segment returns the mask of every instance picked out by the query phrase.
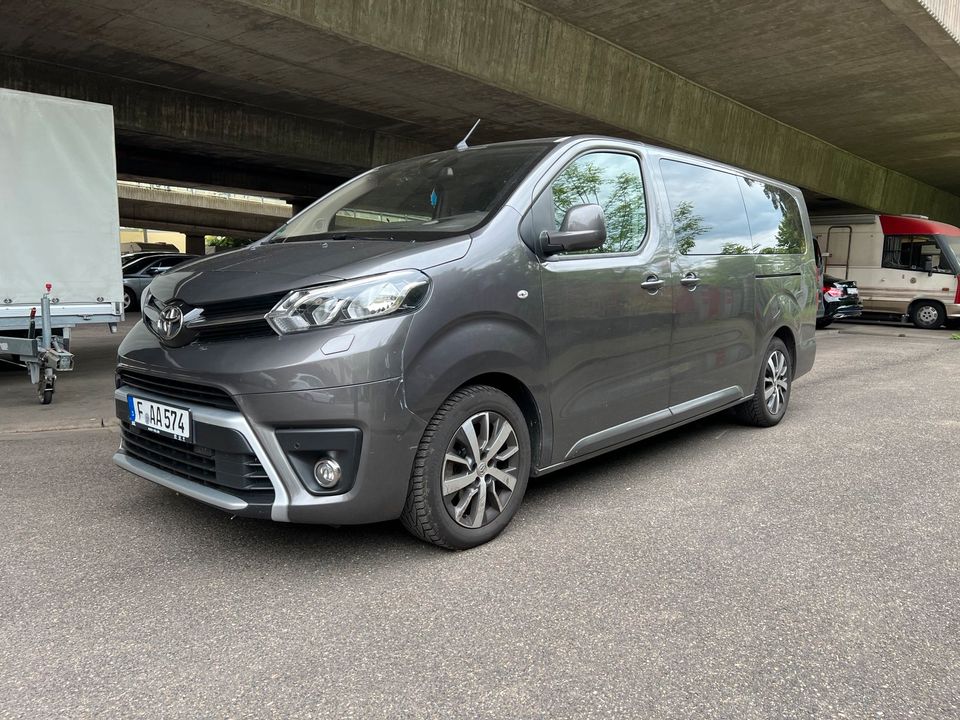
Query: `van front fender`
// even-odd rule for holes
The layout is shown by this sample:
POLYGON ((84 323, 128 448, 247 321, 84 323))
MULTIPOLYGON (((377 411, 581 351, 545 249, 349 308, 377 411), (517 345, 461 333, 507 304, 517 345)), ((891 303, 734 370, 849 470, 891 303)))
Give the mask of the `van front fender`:
MULTIPOLYGON (((536 407, 537 418, 528 418, 528 423, 539 424, 541 442, 539 457, 549 457, 552 423, 547 390, 542 369, 547 365, 542 335, 534 328, 510 316, 495 314, 476 314, 457 319, 455 323, 443 327, 428 335, 423 325, 412 327, 404 353, 403 389, 406 406, 425 421, 429 421, 446 399, 459 388, 478 378, 491 377, 490 384, 497 385, 496 375, 515 381, 525 388, 536 407)), ((512 382, 501 388, 510 393, 512 382)), ((540 466, 539 458, 535 456, 532 465, 540 466)), ((514 398, 523 407, 522 398, 514 398)))

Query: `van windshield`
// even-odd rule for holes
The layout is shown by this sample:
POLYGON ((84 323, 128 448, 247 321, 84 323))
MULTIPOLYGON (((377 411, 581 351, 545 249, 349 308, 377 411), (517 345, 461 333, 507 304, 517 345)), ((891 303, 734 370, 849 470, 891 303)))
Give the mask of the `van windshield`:
POLYGON ((468 232, 485 223, 502 205, 509 194, 550 147, 549 143, 514 143, 441 152, 380 167, 345 184, 295 217, 268 237, 267 242, 290 242, 344 237, 351 239, 374 239, 431 240, 468 232))
POLYGON ((960 274, 960 236, 948 236, 940 235, 938 238, 940 246, 947 259, 946 262, 942 259, 940 264, 943 266, 952 267, 953 273, 960 274))

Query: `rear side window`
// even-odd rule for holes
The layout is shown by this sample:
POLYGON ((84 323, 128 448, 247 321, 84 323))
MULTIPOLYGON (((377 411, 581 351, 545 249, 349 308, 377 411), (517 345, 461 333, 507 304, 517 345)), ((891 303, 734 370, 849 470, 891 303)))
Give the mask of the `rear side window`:
POLYGON ((790 254, 803 253, 805 249, 805 238, 800 210, 796 200, 787 190, 758 180, 740 177, 740 181, 744 202, 746 207, 753 245, 751 252, 766 254, 790 254))
POLYGON ((607 240, 601 248, 576 254, 618 253, 633 252, 639 249, 646 234, 647 216, 642 176, 638 158, 632 155, 609 152, 595 152, 581 156, 569 164, 553 181, 548 192, 553 202, 553 230, 559 229, 569 207, 581 204, 597 204, 603 209, 607 232, 607 240))
POLYGON ((800 209, 796 201, 788 191, 771 184, 713 169, 670 160, 661 160, 661 168, 670 204, 678 246, 681 253, 691 255, 788 254, 804 253, 806 245, 800 209))
POLYGON ((679 252, 688 255, 733 255, 753 252, 753 243, 737 176, 709 168, 671 160, 661 160, 661 170, 669 201, 679 252))

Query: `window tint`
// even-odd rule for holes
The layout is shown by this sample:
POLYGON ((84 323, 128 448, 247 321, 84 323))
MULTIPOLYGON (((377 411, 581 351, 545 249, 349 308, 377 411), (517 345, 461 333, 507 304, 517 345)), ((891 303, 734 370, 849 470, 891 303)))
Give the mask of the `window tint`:
POLYGON ((779 254, 802 253, 806 250, 801 213, 796 201, 789 192, 774 185, 757 180, 740 177, 740 183, 751 232, 752 248, 748 252, 767 254, 779 254))
POLYGON ((676 161, 661 160, 661 169, 670 205, 679 252, 691 255, 712 255, 755 253, 737 175, 676 161))
POLYGON ((631 155, 601 152, 581 156, 566 167, 551 185, 554 230, 559 229, 569 207, 581 204, 597 204, 603 209, 607 232, 607 240, 601 248, 585 252, 593 254, 606 253, 632 252, 638 250, 645 236, 647 220, 643 183, 638 159, 631 155))
POLYGON ((940 248, 935 237, 927 235, 886 235, 884 241, 884 251, 882 259, 882 267, 918 271, 925 271, 926 256, 932 256, 935 261, 933 272, 953 273, 949 260, 940 248))

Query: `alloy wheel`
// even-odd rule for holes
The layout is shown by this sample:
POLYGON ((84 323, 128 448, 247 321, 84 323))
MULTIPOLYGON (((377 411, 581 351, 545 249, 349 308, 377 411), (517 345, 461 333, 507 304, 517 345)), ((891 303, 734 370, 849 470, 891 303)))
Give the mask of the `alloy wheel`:
POLYGON ((788 363, 786 357, 782 351, 776 350, 768 356, 764 376, 764 399, 768 410, 772 415, 777 416, 785 403, 788 391, 788 363))
POLYGON ((519 444, 514 428, 505 417, 495 412, 486 411, 472 415, 458 428, 445 453, 441 478, 443 503, 453 520, 463 527, 478 528, 493 522, 508 505, 517 482, 519 444))

